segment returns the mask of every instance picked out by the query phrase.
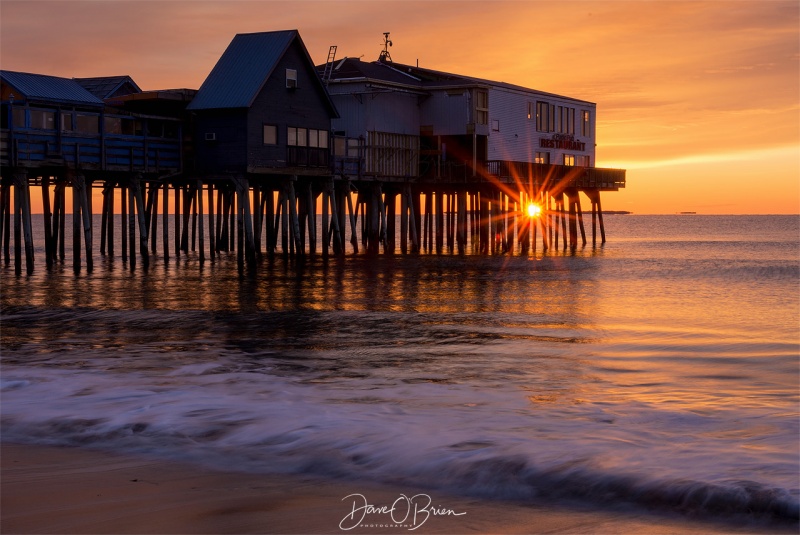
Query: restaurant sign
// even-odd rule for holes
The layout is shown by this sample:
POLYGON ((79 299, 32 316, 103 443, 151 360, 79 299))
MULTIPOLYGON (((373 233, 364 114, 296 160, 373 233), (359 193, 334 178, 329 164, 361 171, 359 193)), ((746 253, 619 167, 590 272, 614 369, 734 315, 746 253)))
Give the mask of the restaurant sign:
POLYGON ((543 148, 558 149, 580 151, 585 151, 585 142, 576 141, 572 135, 559 134, 555 134, 550 138, 540 138, 540 147, 543 148))

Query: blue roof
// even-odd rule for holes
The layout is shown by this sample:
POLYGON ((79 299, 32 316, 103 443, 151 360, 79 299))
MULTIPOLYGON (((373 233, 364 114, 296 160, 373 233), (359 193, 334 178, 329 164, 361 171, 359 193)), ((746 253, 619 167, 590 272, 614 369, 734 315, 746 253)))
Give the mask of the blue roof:
POLYGON ((123 94, 141 93, 142 91, 129 75, 123 75, 121 76, 83 78, 73 78, 77 83, 96 96, 101 99, 105 99, 121 95, 114 94, 126 85, 126 83, 130 85, 130 90, 123 94))
POLYGON ((32 100, 74 104, 103 106, 103 102, 72 79, 63 78, 45 75, 1 70, 0 79, 17 90, 22 94, 17 97, 32 100))
POLYGON ((201 86, 197 94, 187 108, 192 110, 226 108, 236 108, 249 107, 293 41, 298 35, 297 30, 244 34, 237 34, 201 86))

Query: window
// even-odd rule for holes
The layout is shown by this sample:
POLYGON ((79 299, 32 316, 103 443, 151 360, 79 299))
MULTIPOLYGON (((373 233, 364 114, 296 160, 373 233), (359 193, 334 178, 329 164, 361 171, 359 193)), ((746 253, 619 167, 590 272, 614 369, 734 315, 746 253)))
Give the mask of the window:
POLYGON ((360 140, 356 138, 348 138, 347 143, 347 156, 353 158, 359 157, 360 147, 360 140))
POLYGON ((590 163, 590 157, 587 155, 579 155, 577 158, 577 165, 580 166, 585 167, 589 167, 590 163))
POLYGON ((488 91, 484 90, 476 90, 476 123, 482 125, 488 125, 488 91))
MULTIPOLYGON (((292 146, 319 148, 328 149, 328 130, 309 129, 297 127, 287 127, 287 145, 292 146)), ((265 125, 265 137, 266 135, 266 128, 270 125, 265 125)))
POLYGON ((289 89, 297 89, 297 71, 294 69, 290 69, 286 68, 286 87, 289 89))
POLYGON ((263 145, 277 145, 278 142, 277 137, 277 126, 273 125, 263 124, 263 145))
POLYGON ((535 154, 535 158, 534 163, 543 164, 549 164, 550 162, 550 153, 545 151, 546 152, 540 152, 538 150, 535 154))
POLYGON ((319 130, 309 129, 308 133, 309 143, 309 147, 320 148, 328 148, 328 132, 324 130, 319 130))
POLYGON ((570 154, 564 154, 563 159, 563 165, 568 166, 574 166, 575 164, 575 156, 570 154))
POLYGON ((13 128, 26 128, 25 108, 15 107, 14 106, 12 114, 13 128))
POLYGON ((81 133, 88 134, 99 134, 99 116, 95 115, 88 115, 76 114, 76 130, 81 133))
POLYGON ((533 113, 533 103, 529 102, 527 104, 527 119, 532 119, 533 113))
POLYGON ((581 136, 590 136, 590 112, 584 110, 582 113, 583 116, 581 128, 581 136))
POLYGON ((66 132, 70 132, 74 130, 73 114, 69 113, 61 113, 61 130, 66 132))
POLYGON ((55 130, 55 114, 54 112, 39 110, 30 110, 30 128, 38 129, 51 130, 55 130))
POLYGON ((341 137, 334 137, 334 154, 338 156, 346 156, 346 139, 341 137))
POLYGON ((499 124, 499 120, 495 119, 493 119, 492 122, 491 127, 492 125, 492 131, 500 132, 499 131, 500 129, 499 124))
POLYGON ((568 133, 574 135, 575 131, 575 108, 568 108, 568 114, 567 125, 568 133))
POLYGON ((107 134, 115 134, 117 135, 122 134, 122 123, 121 118, 117 117, 104 117, 104 132, 107 134))
POLYGON ((538 132, 553 132, 557 130, 557 125, 560 125, 560 116, 557 116, 557 111, 561 114, 562 106, 556 107, 556 105, 541 101, 536 101, 536 128, 538 132))

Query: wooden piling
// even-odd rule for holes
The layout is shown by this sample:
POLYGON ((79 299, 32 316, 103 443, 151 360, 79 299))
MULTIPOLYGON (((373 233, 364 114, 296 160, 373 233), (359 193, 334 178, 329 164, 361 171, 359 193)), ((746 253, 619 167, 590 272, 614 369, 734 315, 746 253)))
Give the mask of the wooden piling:
POLYGON ((177 259, 180 257, 181 247, 181 192, 181 188, 179 184, 175 183, 173 188, 174 200, 174 211, 173 216, 174 222, 174 226, 173 230, 174 234, 174 253, 177 259))
POLYGON ((131 183, 128 189, 128 231, 129 235, 128 239, 129 251, 129 267, 132 272, 135 268, 136 260, 135 250, 136 234, 135 229, 136 225, 135 202, 136 202, 134 188, 134 184, 131 183))
POLYGON ((385 210, 383 213, 385 232, 384 242, 385 246, 385 252, 391 255, 395 254, 396 244, 396 193, 394 190, 390 190, 385 193, 385 202, 384 200, 385 210))
POLYGON ((595 191, 596 198, 597 212, 598 216, 601 235, 601 244, 604 244, 606 241, 604 226, 602 210, 601 206, 600 191, 595 191))
MULTIPOLYGON (((106 247, 108 220, 109 190, 108 184, 106 183, 103 188, 102 194, 103 200, 101 212, 101 221, 100 244, 100 252, 101 256, 106 256, 106 247)), ((44 190, 43 192, 43 199, 44 197, 44 190)))
POLYGON ((163 188, 162 203, 162 237, 163 259, 165 266, 169 259, 169 231, 168 226, 169 186, 168 182, 165 180, 162 187, 163 188))
POLYGON ((59 261, 63 263, 65 258, 66 218, 66 182, 62 180, 56 184, 56 194, 58 209, 58 219, 57 224, 59 240, 58 251, 58 255, 59 261))
POLYGON ((108 217, 107 238, 107 250, 109 258, 113 261, 114 254, 115 230, 115 213, 114 198, 115 190, 114 183, 111 181, 109 191, 108 217))
POLYGON ((306 186, 307 205, 308 231, 309 253, 311 256, 316 255, 316 197, 313 191, 313 186, 310 181, 306 186))
POLYGON ((22 205, 23 201, 22 196, 20 181, 15 178, 14 187, 14 240, 15 274, 20 277, 22 271, 22 205))
POLYGON ((346 199, 349 217, 351 232, 351 239, 350 241, 353 246, 354 254, 358 254, 358 242, 356 228, 356 216, 353 207, 352 194, 351 196, 349 182, 346 182, 345 191, 346 189, 346 199))
POLYGON ((197 184, 196 188, 198 192, 197 201, 197 205, 199 220, 199 260, 201 264, 205 261, 204 229, 203 222, 204 209, 203 198, 203 185, 201 180, 197 180, 197 184))
MULTIPOLYGON (((145 270, 149 268, 148 230, 147 215, 144 201, 142 193, 143 182, 138 179, 134 179, 131 183, 131 187, 135 202, 139 227, 140 255, 142 259, 142 265, 145 270)), ((133 234, 131 237, 133 241, 133 234)))
POLYGON ((147 218, 149 222, 149 230, 151 242, 150 250, 153 255, 157 254, 157 242, 158 210, 159 184, 155 183, 150 185, 148 192, 148 201, 147 218))
POLYGON ((567 194, 569 218, 569 245, 571 249, 575 249, 577 246, 577 217, 575 197, 576 192, 574 190, 570 190, 567 194))
POLYGON ((81 216, 80 211, 80 196, 79 189, 76 182, 76 178, 73 178, 73 193, 72 197, 73 203, 72 211, 73 235, 73 269, 76 274, 80 272, 81 266, 81 224, 80 220, 81 216))
POLYGON ((121 188, 121 238, 122 256, 123 262, 127 262, 128 254, 128 218, 127 214, 128 210, 128 191, 126 186, 122 185, 121 188))
POLYGON ((46 266, 48 270, 52 268, 53 264, 52 229, 52 217, 50 197, 50 176, 44 176, 41 181, 43 210, 44 226, 45 252, 46 266))
POLYGON ((30 190, 27 178, 22 188, 23 211, 22 215, 23 233, 25 244, 26 270, 28 275, 32 274, 34 270, 34 249, 31 220, 31 213, 30 190))
POLYGON ((209 239, 209 255, 212 263, 214 262, 217 254, 216 250, 216 246, 214 202, 214 188, 213 184, 208 184, 208 190, 207 194, 208 202, 208 217, 209 239))
POLYGON ((582 245, 585 246, 587 242, 586 237, 580 200, 580 196, 578 191, 576 191, 575 200, 578 222, 580 232, 582 241, 582 245))
POLYGON ((0 217, 2 220, 3 230, 1 234, 2 236, 2 245, 4 262, 7 266, 10 262, 10 238, 11 216, 11 183, 7 181, 1 185, 2 197, 0 200, 0 204, 2 207, 2 214, 0 217))

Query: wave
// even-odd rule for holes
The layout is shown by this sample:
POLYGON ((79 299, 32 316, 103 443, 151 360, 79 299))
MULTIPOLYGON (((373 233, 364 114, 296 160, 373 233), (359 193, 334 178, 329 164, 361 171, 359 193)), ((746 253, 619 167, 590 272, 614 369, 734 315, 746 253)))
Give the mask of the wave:
MULTIPOLYGON (((747 480, 715 483, 683 479, 671 480, 650 480, 645 477, 605 471, 593 466, 590 460, 571 461, 554 467, 542 467, 522 456, 490 456, 476 460, 450 457, 408 466, 403 470, 382 456, 367 456, 359 445, 299 440, 299 435, 274 436, 242 449, 213 445, 229 431, 223 427, 211 428, 194 436, 172 436, 167 443, 144 423, 128 423, 109 430, 101 420, 77 419, 66 421, 50 421, 35 429, 3 419, 3 439, 24 443, 88 447, 157 455, 204 464, 217 468, 258 473, 292 472, 352 480, 366 478, 383 483, 402 484, 489 499, 542 504, 568 503, 593 507, 614 508, 637 507, 652 512, 677 513, 707 520, 734 520, 738 518, 753 522, 796 523, 800 518, 800 507, 796 493, 747 480)), ((464 444, 454 444, 453 449, 464 448, 464 444)))
MULTIPOLYGON (((529 433, 513 435, 503 431, 514 426, 533 425, 529 417, 510 416, 511 411, 497 412, 494 423, 484 423, 488 414, 497 410, 486 393, 467 396, 474 402, 487 405, 479 412, 453 410, 453 402, 462 401, 467 392, 440 401, 447 411, 393 401, 406 391, 430 399, 458 388, 451 385, 414 385, 412 390, 364 391, 337 396, 333 391, 314 390, 282 378, 254 373, 219 373, 216 363, 196 363, 164 375, 145 377, 130 372, 114 378, 104 374, 36 369, 30 375, 19 368, 5 371, 2 381, 3 412, 0 424, 3 440, 12 442, 95 448, 123 453, 142 454, 202 464, 219 469, 257 473, 302 473, 357 481, 364 480, 438 490, 491 499, 541 504, 567 503, 606 508, 635 508, 655 512, 676 513, 709 520, 733 520, 741 518, 754 522, 796 523, 800 518, 800 492, 760 481, 725 478, 721 466, 695 479, 678 476, 676 471, 659 472, 635 462, 615 461, 593 449, 580 436, 564 440, 558 434, 588 432, 590 427, 565 428, 553 433, 550 440, 539 440, 529 433), (434 423, 446 414, 450 420, 446 430, 434 423), (225 390, 246 391, 246 395, 219 395, 225 390), (482 423, 469 427, 469 421, 477 418, 482 423)), ((675 460, 653 450, 657 462, 675 464, 675 460)), ((685 458, 686 466, 695 466, 699 459, 685 458)), ((537 425, 555 425, 541 420, 537 425)), ((646 443, 634 447, 650 449, 646 443)), ((682 473, 701 472, 690 468, 682 473)))

